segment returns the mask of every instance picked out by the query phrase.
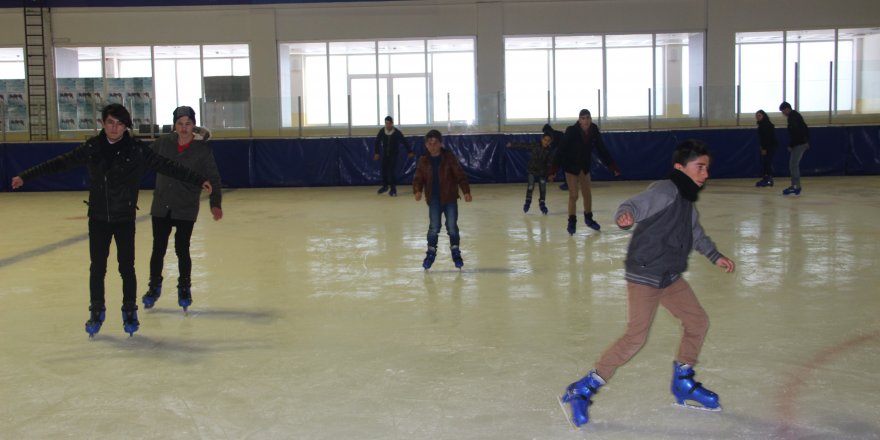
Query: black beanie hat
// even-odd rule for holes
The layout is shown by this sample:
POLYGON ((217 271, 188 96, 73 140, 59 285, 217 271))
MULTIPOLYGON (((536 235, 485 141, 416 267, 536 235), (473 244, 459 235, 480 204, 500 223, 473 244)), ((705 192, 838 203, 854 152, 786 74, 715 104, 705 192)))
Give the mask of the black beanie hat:
POLYGON ((106 106, 102 109, 102 121, 106 120, 108 116, 111 116, 123 123, 126 127, 131 128, 132 126, 132 122, 131 117, 129 111, 122 105, 117 103, 113 103, 106 106))
POLYGON ((187 116, 191 119, 194 125, 196 124, 195 112, 192 107, 186 106, 180 106, 174 110, 173 115, 173 121, 176 125, 176 122, 180 117, 187 116))

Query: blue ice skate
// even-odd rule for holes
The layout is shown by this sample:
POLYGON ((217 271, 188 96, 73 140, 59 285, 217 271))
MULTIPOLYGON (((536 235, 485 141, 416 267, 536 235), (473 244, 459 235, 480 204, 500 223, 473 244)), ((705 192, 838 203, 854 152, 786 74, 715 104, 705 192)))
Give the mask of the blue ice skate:
POLYGON ((577 220, 576 216, 571 215, 573 216, 569 216, 568 221, 567 230, 570 235, 574 235, 576 232, 576 228, 577 220))
POLYGON ((452 259, 456 268, 461 269, 464 265, 460 250, 458 246, 454 246, 453 248, 452 246, 451 253, 452 259))
POLYGON ((155 304, 158 300, 161 295, 161 283, 157 284, 150 283, 148 290, 142 297, 142 301, 145 309, 151 309, 155 304))
POLYGON ((558 399, 572 426, 579 427, 589 422, 588 408, 592 403, 591 398, 605 382, 593 369, 584 377, 568 386, 564 394, 558 399), (569 404, 571 413, 565 412, 565 404, 569 404))
POLYGON ((690 408, 714 411, 720 411, 721 409, 719 398, 717 394, 703 387, 701 383, 693 380, 695 373, 690 365, 673 362, 673 374, 671 386, 671 391, 675 398, 677 405, 690 408), (700 405, 698 406, 685 402, 695 402, 700 405))
POLYGON ((394 197, 398 196, 397 195, 397 191, 396 186, 391 186, 391 188, 389 192, 389 196, 394 197))
POLYGON ((183 308, 184 312, 187 312, 188 307, 193 303, 192 299, 191 290, 190 286, 178 286, 178 302, 179 306, 183 308))
POLYGON ((124 331, 130 335, 130 338, 139 328, 139 323, 137 313, 137 305, 132 305, 128 306, 124 305, 122 311, 122 316, 124 331))
POLYGON ((771 187, 774 185, 774 181, 772 177, 768 176, 765 176, 754 185, 757 187, 771 187))
POLYGON ((783 195, 796 195, 796 196, 800 195, 801 191, 801 187, 790 186, 784 190, 783 191, 783 195))
POLYGON ((547 215, 548 213, 548 209, 546 206, 544 201, 542 200, 540 201, 539 202, 539 208, 543 215, 547 215))
POLYGON ((98 307, 90 306, 90 316, 89 320, 85 324, 85 329, 91 339, 96 334, 99 332, 105 319, 105 307, 98 307))
POLYGON ((526 213, 529 211, 531 203, 531 200, 528 200, 524 203, 523 208, 523 212, 526 213))
POLYGON ((426 256, 423 261, 423 268, 426 270, 430 269, 436 257, 436 247, 429 246, 426 252, 426 256))
POLYGON ((594 220, 591 212, 585 212, 584 215, 584 220, 586 225, 590 228, 596 231, 600 231, 600 225, 594 220))

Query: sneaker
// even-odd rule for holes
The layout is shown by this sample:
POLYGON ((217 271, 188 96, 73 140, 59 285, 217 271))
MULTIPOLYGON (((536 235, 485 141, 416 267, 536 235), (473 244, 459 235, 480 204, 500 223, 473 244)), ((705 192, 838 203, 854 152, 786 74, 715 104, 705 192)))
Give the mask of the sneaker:
POLYGON ((377 194, 382 194, 389 190, 388 186, 384 185, 378 189, 377 194))
POLYGON ((800 195, 801 191, 801 187, 797 187, 791 186, 783 190, 783 195, 800 195))

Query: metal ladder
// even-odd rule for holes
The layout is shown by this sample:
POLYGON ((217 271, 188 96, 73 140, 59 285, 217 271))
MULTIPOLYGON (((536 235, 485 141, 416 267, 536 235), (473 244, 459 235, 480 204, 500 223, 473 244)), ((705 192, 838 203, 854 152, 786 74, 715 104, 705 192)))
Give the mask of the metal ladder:
POLYGON ((26 46, 25 47, 28 108, 28 121, 30 136, 30 140, 48 140, 48 106, 46 66, 44 13, 48 13, 48 8, 45 8, 45 0, 25 0, 24 11, 26 46))

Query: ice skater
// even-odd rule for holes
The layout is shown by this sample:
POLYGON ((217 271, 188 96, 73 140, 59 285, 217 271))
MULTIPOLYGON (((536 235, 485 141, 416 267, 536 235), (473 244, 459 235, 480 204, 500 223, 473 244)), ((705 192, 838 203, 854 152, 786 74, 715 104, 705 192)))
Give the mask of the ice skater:
POLYGON ((388 190, 389 196, 393 197, 397 196, 396 183, 397 160, 399 155, 399 148, 402 143, 407 151, 407 158, 413 158, 414 154, 409 143, 400 130, 394 126, 394 122, 392 116, 386 116, 384 123, 384 127, 378 131, 375 141, 373 161, 381 161, 381 167, 382 185, 376 193, 382 194, 388 190))
POLYGON ((791 180, 791 186, 783 190, 783 195, 800 195, 802 190, 800 179, 800 162, 806 150, 810 148, 809 141, 809 130, 801 114, 792 108, 791 104, 787 102, 781 102, 779 109, 787 119, 788 124, 787 127, 789 135, 789 151, 791 152, 789 165, 791 180))
POLYGON ((761 160, 763 177, 756 183, 756 187, 772 187, 774 184, 772 168, 773 160, 778 143, 775 133, 775 127, 764 110, 758 110, 755 115, 758 128, 758 135, 760 147, 761 160))
POLYGON ((605 147, 598 126, 592 122, 590 110, 582 109, 579 113, 578 121, 566 129, 563 140, 556 158, 555 164, 565 171, 566 180, 569 190, 567 231, 573 236, 576 231, 577 218, 575 214, 579 190, 583 198, 584 220, 586 225, 596 231, 600 231, 600 225, 593 219, 591 189, 591 177, 592 155, 595 150, 603 164, 616 176, 620 176, 620 171, 610 154, 605 147))
POLYGON ((118 267, 122 280, 123 299, 122 308, 123 330, 131 336, 139 329, 136 292, 137 284, 134 265, 135 255, 135 222, 140 183, 148 168, 200 187, 210 193, 213 187, 206 178, 156 153, 128 133, 132 123, 129 111, 119 104, 110 104, 102 109, 102 122, 103 128, 99 134, 85 141, 82 145, 67 153, 33 167, 12 178, 11 187, 15 189, 22 187, 26 181, 36 177, 62 172, 80 165, 86 165, 89 178, 88 220, 90 265, 90 316, 84 327, 90 338, 98 333, 105 319, 105 295, 104 282, 111 241, 116 241, 118 267))
MULTIPOLYGON (((191 284, 192 261, 190 253, 191 237, 199 211, 200 188, 194 184, 160 174, 156 178, 151 211, 153 239, 148 290, 141 298, 145 309, 152 308, 161 295, 164 259, 172 229, 176 229, 174 240, 174 247, 178 262, 178 281, 177 286, 178 304, 185 312, 192 303, 191 284)), ((179 163, 207 177, 213 188, 209 201, 211 213, 215 221, 223 219, 221 182, 211 147, 207 142, 210 137, 210 130, 196 126, 195 110, 187 106, 181 106, 173 111, 174 131, 160 137, 150 146, 156 153, 173 159, 179 163)))
POLYGON ((553 151, 551 147, 553 138, 551 133, 544 133, 540 142, 512 142, 507 144, 507 148, 518 149, 531 149, 531 156, 527 166, 528 176, 527 188, 523 212, 527 213, 531 205, 534 188, 537 180, 539 188, 539 207, 542 214, 547 215, 548 211, 546 204, 546 187, 548 180, 552 181, 553 175, 551 172, 553 157, 553 151))
POLYGON ((698 194, 709 177, 710 153, 705 143, 695 140, 687 140, 678 145, 673 156, 673 169, 668 180, 654 182, 643 192, 623 202, 614 215, 619 228, 627 229, 637 224, 629 245, 625 263, 628 297, 628 321, 624 334, 604 352, 592 371, 567 387, 559 401, 564 410, 568 404, 571 424, 580 426, 589 422, 588 410, 592 397, 614 374, 617 368, 633 357, 644 345, 658 306, 662 305, 682 322, 683 332, 677 355, 673 363, 671 390, 677 404, 712 410, 720 410, 719 396, 694 380, 694 371, 709 324, 708 317, 691 288, 682 276, 687 267, 689 253, 694 249, 730 274, 735 268, 734 262, 720 253, 700 225, 695 204, 698 194))
POLYGON ((447 232, 450 240, 451 254, 455 267, 460 269, 464 264, 461 254, 459 229, 457 224, 459 187, 466 203, 472 201, 468 180, 456 156, 450 151, 444 148, 441 133, 436 130, 430 130, 425 137, 426 153, 418 160, 413 181, 413 190, 416 202, 421 200, 424 193, 429 210, 429 227, 427 237, 428 246, 423 263, 425 271, 431 267, 436 257, 441 218, 441 214, 445 216, 447 232))

